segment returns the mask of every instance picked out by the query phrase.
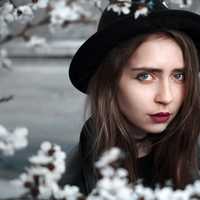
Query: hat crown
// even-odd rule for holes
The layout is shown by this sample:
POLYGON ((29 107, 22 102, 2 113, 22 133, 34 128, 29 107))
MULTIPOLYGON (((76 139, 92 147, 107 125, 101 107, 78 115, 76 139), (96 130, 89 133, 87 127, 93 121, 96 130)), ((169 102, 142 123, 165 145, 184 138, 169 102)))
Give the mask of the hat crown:
POLYGON ((120 20, 125 17, 129 16, 133 16, 133 21, 137 20, 139 17, 148 15, 150 13, 156 12, 168 9, 166 2, 163 0, 110 0, 108 5, 104 10, 100 19, 97 30, 100 31, 120 20))

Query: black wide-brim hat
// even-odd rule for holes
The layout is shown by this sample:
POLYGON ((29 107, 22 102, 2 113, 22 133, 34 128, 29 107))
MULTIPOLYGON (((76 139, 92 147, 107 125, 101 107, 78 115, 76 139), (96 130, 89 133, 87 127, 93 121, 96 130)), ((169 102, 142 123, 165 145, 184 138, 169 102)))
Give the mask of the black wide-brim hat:
POLYGON ((95 73, 102 60, 111 49, 121 42, 127 40, 140 34, 157 31, 174 30, 183 31, 192 38, 198 50, 200 50, 200 15, 184 10, 169 9, 163 1, 164 0, 113 0, 104 11, 101 17, 98 27, 97 32, 90 37, 78 50, 72 59, 69 70, 69 77, 73 85, 80 91, 84 93, 87 93, 88 84, 91 78, 95 73))

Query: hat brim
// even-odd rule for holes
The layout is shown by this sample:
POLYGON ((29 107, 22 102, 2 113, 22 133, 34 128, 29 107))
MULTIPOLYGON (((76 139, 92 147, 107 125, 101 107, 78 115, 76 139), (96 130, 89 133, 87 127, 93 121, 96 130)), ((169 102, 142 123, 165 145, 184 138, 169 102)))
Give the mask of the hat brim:
POLYGON ((87 40, 78 50, 74 56, 70 65, 69 72, 69 77, 73 85, 81 92, 86 93, 87 91, 88 84, 92 76, 95 72, 98 66, 107 53, 119 43, 137 35, 154 31, 158 30, 169 29, 177 30, 182 31, 189 35, 193 40, 198 50, 200 50, 200 15, 188 11, 182 10, 168 10, 149 14, 147 17, 140 17, 134 21, 133 18, 135 16, 127 16, 113 24, 107 28, 101 31, 98 31, 87 40))

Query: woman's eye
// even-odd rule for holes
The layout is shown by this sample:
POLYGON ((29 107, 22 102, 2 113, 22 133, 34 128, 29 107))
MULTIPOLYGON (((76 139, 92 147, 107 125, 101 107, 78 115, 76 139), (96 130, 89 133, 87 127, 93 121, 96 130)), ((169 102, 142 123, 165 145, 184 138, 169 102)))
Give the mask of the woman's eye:
POLYGON ((183 73, 178 73, 174 75, 177 80, 183 81, 185 78, 183 73))
POLYGON ((136 79, 142 81, 147 80, 151 80, 152 78, 152 77, 149 73, 145 72, 141 73, 136 76, 136 79))

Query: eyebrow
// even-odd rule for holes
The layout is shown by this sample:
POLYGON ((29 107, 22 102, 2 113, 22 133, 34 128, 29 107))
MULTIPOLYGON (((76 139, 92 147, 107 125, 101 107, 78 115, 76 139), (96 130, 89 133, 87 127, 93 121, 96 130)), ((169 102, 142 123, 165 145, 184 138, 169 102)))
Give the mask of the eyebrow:
MULTIPOLYGON (((161 73, 164 71, 162 69, 156 68, 142 67, 138 68, 130 68, 131 71, 143 71, 154 72, 161 73)), ((185 68, 176 68, 172 70, 174 71, 172 72, 184 72, 185 68)))

